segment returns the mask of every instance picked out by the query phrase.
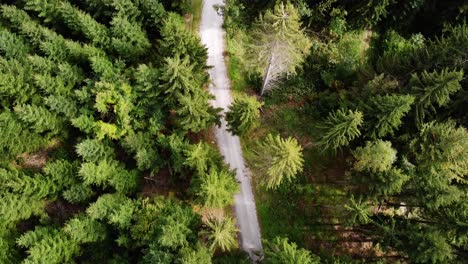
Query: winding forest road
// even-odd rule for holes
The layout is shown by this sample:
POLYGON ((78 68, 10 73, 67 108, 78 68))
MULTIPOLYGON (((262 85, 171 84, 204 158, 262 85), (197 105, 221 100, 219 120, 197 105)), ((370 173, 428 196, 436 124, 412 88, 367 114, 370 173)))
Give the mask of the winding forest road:
MULTIPOLYGON (((240 184, 240 191, 235 197, 235 214, 240 232, 241 248, 249 254, 253 261, 256 261, 260 256, 262 249, 260 230, 256 212, 256 208, 251 184, 251 180, 244 162, 239 137, 233 135, 226 130, 226 123, 223 118, 222 127, 215 127, 215 134, 218 146, 230 168, 236 170, 236 177, 240 184)), ((213 106, 222 108, 226 111, 232 100, 230 92, 230 84, 224 59, 225 37, 225 33, 222 27, 223 21, 223 17, 216 12, 213 5, 224 5, 223 0, 204 0, 203 5, 200 29, 200 34, 202 42, 208 49, 208 65, 213 66, 209 71, 212 82, 210 86, 210 92, 215 95, 216 99, 212 102, 213 106)))

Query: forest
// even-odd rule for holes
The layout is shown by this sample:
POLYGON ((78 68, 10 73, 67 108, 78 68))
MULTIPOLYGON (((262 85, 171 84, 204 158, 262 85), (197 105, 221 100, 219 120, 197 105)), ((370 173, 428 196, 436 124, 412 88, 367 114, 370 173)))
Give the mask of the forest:
POLYGON ((234 94, 239 108, 254 121, 245 129, 230 121, 239 128, 245 155, 253 172, 257 207, 263 239, 269 241, 283 237, 309 253, 309 257, 299 260, 291 249, 286 261, 274 263, 465 263, 468 259, 468 135, 467 131, 468 89, 468 27, 466 23, 468 6, 466 1, 403 0, 292 0, 288 1, 228 0, 220 10, 225 16, 224 26, 227 32, 227 61, 234 94))
POLYGON ((240 137, 245 159, 251 173, 263 245, 260 262, 276 264, 347 263, 465 263, 468 259, 468 80, 465 75, 468 70, 468 4, 463 0, 225 0, 224 5, 212 7, 225 17, 226 45, 225 57, 234 100, 225 113, 211 103, 208 51, 197 34, 203 0, 2 0, 0 12, 0 263, 117 263, 166 264, 252 263, 239 246, 239 230, 233 210, 234 195, 240 191, 236 173, 223 160, 212 132, 225 118, 229 132, 240 137))

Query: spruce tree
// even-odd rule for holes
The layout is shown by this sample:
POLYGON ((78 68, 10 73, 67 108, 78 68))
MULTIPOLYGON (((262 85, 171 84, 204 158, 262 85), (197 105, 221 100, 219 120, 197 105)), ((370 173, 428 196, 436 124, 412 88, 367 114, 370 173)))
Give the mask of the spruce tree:
POLYGON ((279 135, 275 136, 268 134, 266 138, 259 144, 255 152, 257 162, 256 166, 262 173, 261 184, 270 189, 278 188, 281 183, 285 181, 291 181, 296 177, 298 173, 302 172, 304 160, 303 159, 302 148, 298 143, 296 139, 290 137, 286 139, 281 138, 279 135))
POLYGON ((237 244, 236 238, 238 230, 236 226, 233 218, 229 217, 225 217, 224 219, 219 219, 211 218, 206 222, 207 230, 202 230, 201 234, 206 236, 209 242, 209 248, 212 250, 219 249, 224 252, 229 251, 236 248, 238 243, 237 244))
POLYGON ((372 138, 381 138, 389 135, 393 135, 396 130, 401 126, 403 117, 409 112, 414 101, 414 97, 409 95, 401 95, 391 94, 393 95, 377 96, 371 97, 367 108, 369 112, 369 120, 367 125, 368 135, 372 138))
POLYGON ((294 242, 289 242, 287 238, 276 237, 271 241, 267 241, 265 244, 265 263, 278 264, 288 263, 293 264, 316 264, 320 263, 320 258, 312 254, 305 249, 298 248, 294 242))
POLYGON ((229 131, 236 135, 246 135, 254 128, 259 124, 260 112, 259 110, 263 104, 252 97, 245 96, 240 98, 235 98, 234 101, 229 108, 229 111, 225 115, 225 116, 229 131))
POLYGON ((411 91, 416 98, 416 116, 418 124, 424 122, 425 115, 430 111, 435 111, 435 107, 445 106, 450 100, 450 96, 462 88, 460 83, 463 79, 464 74, 462 70, 459 71, 446 68, 440 71, 434 71, 430 73, 426 71, 422 72, 420 75, 416 74, 412 74, 409 84, 411 91))
POLYGON ((373 142, 367 141, 365 147, 358 147, 353 153, 354 157, 356 158, 356 162, 354 164, 354 169, 358 171, 383 172, 389 170, 396 159, 397 151, 391 147, 391 142, 386 141, 378 140, 373 142))
POLYGON ((258 20, 252 38, 254 42, 251 49, 249 63, 254 71, 262 75, 263 81, 261 95, 266 91, 272 88, 273 83, 279 78, 286 74, 288 75, 295 74, 297 68, 303 62, 310 51, 311 43, 301 28, 300 16, 296 8, 290 3, 279 2, 275 6, 273 10, 267 10, 264 15, 261 15, 258 20))
POLYGON ((202 202, 203 206, 210 207, 222 208, 229 205, 232 205, 234 201, 233 199, 235 194, 239 191, 239 186, 237 182, 233 173, 228 171, 225 169, 218 170, 215 168, 211 167, 209 172, 203 173, 199 175, 199 177, 196 189, 196 193, 198 197, 202 202))
POLYGON ((362 112, 349 110, 347 111, 340 109, 336 111, 329 113, 328 117, 319 127, 322 131, 318 142, 318 146, 324 150, 330 150, 335 151, 341 147, 348 146, 351 141, 361 135, 360 128, 363 123, 363 116, 362 112))

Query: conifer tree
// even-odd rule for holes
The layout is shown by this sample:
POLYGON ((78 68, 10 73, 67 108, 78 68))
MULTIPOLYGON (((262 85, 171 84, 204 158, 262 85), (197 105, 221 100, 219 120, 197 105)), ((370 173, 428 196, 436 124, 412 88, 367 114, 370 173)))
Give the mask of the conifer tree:
POLYGON ((221 164, 223 164, 222 158, 216 150, 212 147, 206 143, 202 142, 195 145, 189 145, 185 151, 186 159, 184 164, 193 169, 200 175, 204 175, 211 168, 217 168, 221 164))
POLYGON ((134 154, 134 159, 136 160, 138 168, 141 170, 157 169, 161 162, 159 155, 156 150, 155 141, 149 133, 138 132, 130 134, 125 137, 125 141, 122 143, 124 147, 134 154))
POLYGON ((82 33, 86 38, 90 40, 92 44, 98 47, 103 48, 107 47, 110 43, 109 31, 106 27, 95 20, 92 16, 87 13, 82 11, 75 7, 71 4, 67 2, 63 2, 58 5, 60 13, 65 23, 74 31, 82 33))
POLYGON ((45 99, 45 103, 49 108, 49 109, 58 114, 61 115, 63 114, 66 118, 74 118, 77 113, 78 112, 77 107, 73 100, 71 98, 59 95, 51 95, 46 98, 45 99))
POLYGON ((414 101, 414 97, 409 95, 400 95, 392 94, 394 95, 377 96, 371 97, 368 105, 369 117, 368 128, 370 137, 374 139, 384 137, 388 135, 393 135, 395 131, 401 126, 403 117, 409 112, 414 101))
POLYGON ((78 183, 69 187, 68 189, 64 190, 62 195, 64 199, 73 204, 77 204, 85 202, 91 199, 95 194, 95 193, 91 187, 89 186, 84 185, 80 183, 78 183))
POLYGON ((414 73, 411 77, 409 85, 412 92, 416 98, 416 115, 417 121, 420 125, 424 121, 424 118, 428 111, 435 111, 435 106, 441 107, 446 105, 450 100, 450 96, 462 88, 460 83, 464 75, 463 71, 451 70, 450 71, 447 67, 439 72, 437 70, 430 73, 426 71, 423 72, 419 75, 414 73))
POLYGON ((357 111, 348 110, 347 112, 341 109, 330 113, 327 118, 320 127, 322 130, 318 144, 321 147, 325 150, 331 150, 335 151, 340 148, 344 146, 348 146, 351 141, 361 135, 359 128, 363 122, 363 116, 361 112, 357 111))
POLYGON ((353 153, 354 157, 356 158, 356 162, 354 164, 354 169, 358 171, 383 172, 389 170, 396 159, 396 150, 391 147, 391 142, 386 141, 378 140, 373 142, 367 141, 365 147, 358 147, 353 153))
POLYGON ((71 237, 72 240, 79 244, 86 243, 102 241, 106 238, 106 231, 105 226, 101 223, 88 217, 84 216, 78 216, 68 221, 65 225, 63 229, 64 232, 71 237))
POLYGON ((287 238, 277 237, 271 241, 266 241, 265 254, 265 263, 278 264, 288 263, 293 264, 316 264, 320 263, 320 258, 312 254, 308 250, 298 248, 294 242, 289 242, 287 238))
POLYGON ((40 106, 34 105, 17 105, 14 109, 20 120, 32 126, 37 133, 49 131, 53 136, 62 132, 63 124, 59 118, 54 114, 49 111, 45 108, 40 106))
POLYGON ((8 111, 2 111, 0 114, 0 132, 2 136, 0 139, 0 153, 4 159, 12 158, 24 152, 30 152, 37 151, 40 147, 46 143, 46 139, 36 133, 34 133, 28 129, 26 127, 12 112, 8 111))
POLYGON ((346 210, 350 213, 350 218, 347 220, 350 225, 359 224, 367 224, 371 222, 372 221, 370 217, 371 213, 371 205, 367 204, 367 203, 361 196, 357 201, 352 195, 349 201, 349 202, 349 203, 344 206, 346 210))
POLYGON ((434 209, 452 204, 462 200, 464 196, 464 189, 466 185, 465 175, 468 173, 468 133, 464 127, 456 127, 455 123, 450 121, 445 123, 437 123, 433 122, 422 125, 419 137, 413 140, 410 145, 411 151, 415 158, 414 163, 415 168, 411 171, 413 175, 411 183, 415 194, 419 201, 429 208, 434 209))
POLYGON ((225 116, 229 131, 236 135, 245 135, 258 125, 260 116, 260 110, 262 103, 258 101, 253 97, 246 97, 236 98, 229 108, 229 110, 225 115, 225 116))
POLYGON ((218 170, 212 166, 209 171, 209 172, 200 174, 198 181, 199 181, 196 192, 197 196, 203 201, 203 205, 207 207, 213 207, 222 208, 233 203, 233 198, 235 194, 239 191, 239 187, 232 172, 227 171, 226 169, 218 170))
POLYGON ((225 217, 224 219, 210 219, 205 223, 209 230, 203 230, 201 235, 206 235, 208 240, 210 244, 209 248, 212 250, 219 249, 224 252, 229 251, 236 248, 237 246, 236 236, 238 231, 233 218, 229 217, 225 217))
POLYGON ((127 16, 129 14, 121 13, 113 17, 110 23, 111 25, 112 38, 111 39, 112 47, 124 58, 131 61, 137 59, 147 52, 151 45, 147 37, 146 32, 142 29, 140 24, 135 21, 131 21, 127 16))
POLYGON ((291 181, 296 177, 298 173, 302 172, 304 162, 302 152, 302 148, 298 143, 296 139, 290 137, 286 139, 281 138, 279 135, 275 136, 268 134, 266 138, 259 144, 255 152, 257 163, 256 165, 262 173, 261 183, 267 188, 270 189, 276 188, 284 181, 291 181))
POLYGON ((0 28, 0 54, 4 55, 7 58, 23 59, 30 52, 30 48, 23 38, 14 33, 11 32, 3 28, 0 28))
POLYGON ((202 130, 210 127, 215 124, 219 124, 219 112, 222 111, 218 108, 214 108, 210 105, 209 100, 214 98, 213 96, 204 91, 200 90, 196 91, 190 95, 178 95, 178 103, 179 107, 176 111, 178 116, 178 122, 181 128, 187 131, 198 132, 202 130))
POLYGON ((114 157, 114 151, 112 147, 108 145, 105 141, 101 141, 94 139, 86 139, 76 145, 76 151, 79 156, 83 158, 84 161, 89 162, 97 162, 101 160, 105 160, 105 159, 114 157))
POLYGON ((252 65, 254 70, 263 76, 263 82, 261 92, 261 96, 266 91, 272 88, 272 83, 285 74, 295 74, 297 67, 304 61, 305 57, 309 54, 311 43, 301 28, 300 16, 296 8, 289 2, 285 4, 282 1, 275 6, 273 10, 267 10, 265 14, 259 17, 255 30, 252 37, 254 41, 250 54, 251 58, 248 63, 252 65))
POLYGON ((65 263, 69 261, 78 254, 80 249, 78 244, 66 235, 60 232, 54 232, 46 234, 39 240, 30 246, 28 250, 27 249, 28 255, 24 262, 25 263, 47 263, 56 264, 65 263))
POLYGON ((204 71, 208 55, 206 48, 200 45, 200 38, 187 29, 184 20, 178 15, 174 13, 169 13, 169 15, 165 18, 163 26, 161 30, 162 41, 160 42, 161 46, 161 52, 171 57, 178 55, 189 58, 191 65, 194 65, 194 70, 197 72, 204 71))

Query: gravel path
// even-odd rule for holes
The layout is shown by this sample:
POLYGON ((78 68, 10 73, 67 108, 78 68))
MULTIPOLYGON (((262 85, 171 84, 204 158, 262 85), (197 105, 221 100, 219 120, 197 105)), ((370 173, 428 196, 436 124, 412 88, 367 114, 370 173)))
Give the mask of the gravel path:
MULTIPOLYGON (((215 128, 215 136, 221 153, 231 168, 236 170, 236 177, 240 184, 240 191, 235 197, 235 214, 240 232, 241 248, 247 252, 254 261, 258 260, 258 256, 261 254, 262 248, 260 232, 250 177, 244 163, 240 142, 238 137, 233 135, 226 130, 225 122, 223 119, 221 128, 215 128)), ((210 91, 217 98, 211 103, 216 107, 227 109, 232 100, 230 92, 230 84, 223 55, 225 46, 225 33, 222 27, 223 19, 215 10, 213 6, 224 4, 222 0, 204 0, 200 30, 200 35, 203 43, 208 49, 209 56, 208 61, 208 65, 213 66, 209 71, 213 85, 210 85, 210 91)))

